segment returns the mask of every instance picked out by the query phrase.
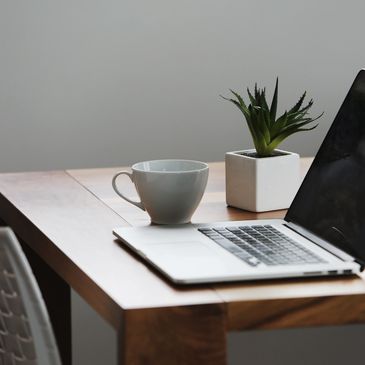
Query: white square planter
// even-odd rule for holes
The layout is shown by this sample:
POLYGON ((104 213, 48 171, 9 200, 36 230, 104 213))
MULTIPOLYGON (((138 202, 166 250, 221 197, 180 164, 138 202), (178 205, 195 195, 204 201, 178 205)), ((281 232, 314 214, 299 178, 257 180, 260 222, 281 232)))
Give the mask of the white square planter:
POLYGON ((283 155, 261 158, 249 157, 241 153, 254 153, 256 150, 245 150, 241 151, 227 152, 225 156, 226 180, 226 199, 227 205, 246 210, 256 212, 284 209, 289 207, 299 187, 300 175, 300 164, 299 155, 295 153, 279 150, 283 155))

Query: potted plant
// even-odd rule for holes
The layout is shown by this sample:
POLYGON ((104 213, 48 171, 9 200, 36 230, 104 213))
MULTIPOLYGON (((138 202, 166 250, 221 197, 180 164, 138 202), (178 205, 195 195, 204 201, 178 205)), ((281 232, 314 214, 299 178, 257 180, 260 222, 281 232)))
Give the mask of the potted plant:
POLYGON ((258 212, 288 208, 299 187, 299 154, 277 149, 281 142, 294 133, 312 130, 318 126, 310 124, 321 117, 323 113, 315 118, 308 117, 308 113, 313 104, 312 98, 304 107, 303 103, 306 96, 305 91, 296 104, 277 118, 278 92, 278 77, 270 108, 266 100, 265 89, 259 89, 255 84, 254 96, 247 87, 249 103, 245 103, 243 99, 237 92, 230 90, 234 98, 221 97, 235 105, 242 113, 245 119, 254 143, 255 149, 229 152, 225 155, 226 173, 226 197, 227 205, 251 211, 258 212))

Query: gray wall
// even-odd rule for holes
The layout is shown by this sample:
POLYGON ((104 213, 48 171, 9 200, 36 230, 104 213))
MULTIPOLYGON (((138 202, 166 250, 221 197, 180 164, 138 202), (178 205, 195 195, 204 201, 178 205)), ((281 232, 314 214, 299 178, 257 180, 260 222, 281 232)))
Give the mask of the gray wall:
POLYGON ((256 81, 272 89, 276 76, 280 76, 282 108, 294 103, 302 91, 307 90, 316 102, 313 112, 326 111, 321 126, 315 133, 294 137, 283 146, 309 156, 314 153, 350 83, 363 61, 363 1, 333 2, 329 0, 286 1, 254 0, 190 0, 178 1, 156 0, 75 0, 53 1, 0 0, 0 116, 1 124, 0 147, 0 168, 4 171, 117 165, 145 159, 171 156, 212 160, 221 160, 225 151, 248 147, 250 140, 239 112, 218 97, 230 88, 242 90, 256 81))
MULTIPOLYGON (((283 147, 309 156, 315 153, 357 70, 363 66, 364 52, 363 43, 365 2, 354 0, 345 2, 284 0, 203 0, 199 1, 127 0, 76 0, 52 1, 0 0, 0 171, 11 171, 123 165, 139 160, 163 157, 183 157, 210 161, 223 159, 224 152, 252 146, 241 116, 233 107, 218 97, 230 88, 241 90, 257 81, 271 89, 278 74, 280 81, 281 108, 294 103, 302 91, 307 90, 315 100, 314 113, 325 111, 320 127, 314 132, 293 137, 283 147)), ((330 359, 333 364, 341 364, 344 354, 352 354, 356 345, 356 329, 343 329, 270 332, 235 335, 230 340, 230 354, 236 353, 250 364, 273 363, 282 364, 327 363, 322 359, 330 359), (329 346, 330 340, 344 343, 345 348, 329 346), (268 351, 259 350, 262 343, 268 346, 268 351), (277 348, 287 348, 280 357, 277 348)), ((115 334, 75 295, 74 299, 75 321, 76 364, 114 364, 115 334)))

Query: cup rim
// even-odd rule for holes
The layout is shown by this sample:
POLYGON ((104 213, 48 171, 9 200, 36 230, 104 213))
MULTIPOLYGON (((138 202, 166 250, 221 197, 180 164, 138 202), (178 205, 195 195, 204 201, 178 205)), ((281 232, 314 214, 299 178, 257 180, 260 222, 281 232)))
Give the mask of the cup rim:
POLYGON ((132 165, 131 169, 134 171, 142 172, 146 173, 165 174, 184 174, 188 173, 201 172, 206 170, 210 168, 209 167, 207 163, 201 161, 185 159, 154 159, 156 160, 151 160, 138 162, 132 165), (144 163, 159 162, 178 162, 176 161, 183 162, 191 162, 200 164, 203 167, 184 171, 149 171, 138 168, 137 165, 139 165, 144 163))

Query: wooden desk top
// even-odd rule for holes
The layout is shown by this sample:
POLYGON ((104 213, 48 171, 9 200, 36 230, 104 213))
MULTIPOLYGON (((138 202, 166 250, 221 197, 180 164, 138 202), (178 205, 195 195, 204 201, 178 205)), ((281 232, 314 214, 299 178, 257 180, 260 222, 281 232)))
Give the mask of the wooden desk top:
MULTIPOLYGON (((14 229, 19 236, 26 242, 75 290, 114 326, 118 327, 121 311, 146 310, 157 308, 201 305, 205 307, 218 304, 226 311, 227 325, 230 330, 249 328, 280 328, 294 326, 357 323, 365 321, 365 296, 365 277, 322 279, 303 279, 181 287, 172 285, 117 241, 112 234, 112 229, 117 226, 149 224, 148 215, 119 198, 111 188, 112 175, 121 168, 98 169, 0 174, 0 218, 14 229)), ((199 208, 193 218, 193 222, 205 222, 267 218, 282 218, 286 211, 279 211, 257 214, 226 207, 224 188, 224 163, 211 163, 210 176, 206 193, 199 208)), ((131 196, 136 195, 129 180, 121 180, 122 190, 131 196)), ((304 176, 312 159, 302 159, 302 171, 304 176)))

